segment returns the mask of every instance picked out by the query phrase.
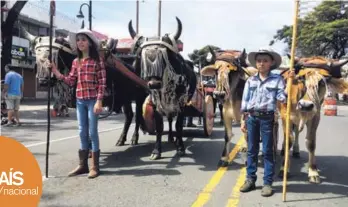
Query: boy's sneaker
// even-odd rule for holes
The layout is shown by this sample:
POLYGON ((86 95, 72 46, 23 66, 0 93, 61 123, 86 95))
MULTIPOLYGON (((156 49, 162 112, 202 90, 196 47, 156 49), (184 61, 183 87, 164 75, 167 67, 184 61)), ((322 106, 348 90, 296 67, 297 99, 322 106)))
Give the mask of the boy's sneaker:
POLYGON ((250 180, 246 180, 242 187, 240 188, 240 192, 249 192, 256 189, 255 182, 254 182, 250 180))
POLYGON ((271 186, 269 185, 264 185, 262 189, 261 194, 263 197, 268 197, 272 195, 273 194, 273 190, 271 186))

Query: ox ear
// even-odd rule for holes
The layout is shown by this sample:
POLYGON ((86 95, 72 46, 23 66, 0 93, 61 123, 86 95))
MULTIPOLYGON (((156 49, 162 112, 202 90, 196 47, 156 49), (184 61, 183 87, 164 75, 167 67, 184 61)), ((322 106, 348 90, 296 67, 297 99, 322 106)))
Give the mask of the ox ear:
POLYGON ((106 48, 110 51, 112 52, 110 53, 114 53, 116 52, 116 48, 118 40, 117 39, 109 38, 108 40, 107 38, 106 44, 106 48))
POLYGON ((327 82, 329 86, 335 93, 348 94, 348 81, 347 83, 344 79, 336 78, 329 78, 327 82))
POLYGON ((202 69, 200 72, 201 75, 204 76, 208 76, 212 77, 216 75, 217 70, 215 66, 216 65, 210 65, 208 66, 207 66, 203 68, 202 69))

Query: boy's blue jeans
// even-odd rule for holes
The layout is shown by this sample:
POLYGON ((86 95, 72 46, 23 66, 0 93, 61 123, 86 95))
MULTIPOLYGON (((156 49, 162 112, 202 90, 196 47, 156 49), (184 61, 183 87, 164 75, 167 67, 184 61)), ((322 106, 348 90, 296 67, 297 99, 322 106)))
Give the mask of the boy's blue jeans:
POLYGON ((89 148, 89 137, 90 137, 92 144, 92 152, 95 152, 99 150, 99 146, 98 125, 98 115, 94 113, 93 109, 96 102, 96 99, 89 99, 87 100, 77 99, 76 105, 77 111, 77 117, 79 124, 79 132, 81 144, 81 150, 88 150, 89 148))
POLYGON ((273 133, 274 119, 274 115, 268 115, 266 116, 258 116, 260 117, 253 116, 249 116, 247 120, 247 128, 248 138, 247 145, 248 143, 247 162, 247 179, 252 180, 250 181, 256 182, 257 177, 256 175, 258 163, 258 157, 260 142, 260 134, 262 138, 262 149, 264 161, 264 175, 263 179, 264 181, 264 185, 272 185, 273 181, 274 171, 273 146, 273 133))

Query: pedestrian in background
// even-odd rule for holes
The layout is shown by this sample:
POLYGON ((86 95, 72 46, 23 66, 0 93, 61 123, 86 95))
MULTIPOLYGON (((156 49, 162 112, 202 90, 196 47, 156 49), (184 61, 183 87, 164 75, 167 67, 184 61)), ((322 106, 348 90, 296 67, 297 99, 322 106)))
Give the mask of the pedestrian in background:
POLYGON ((19 117, 20 102, 23 95, 24 85, 24 81, 22 76, 18 73, 10 69, 9 65, 6 65, 5 68, 6 75, 5 76, 4 88, 3 91, 8 111, 8 123, 4 126, 20 126, 21 124, 19 117))
POLYGON ((106 72, 103 60, 100 58, 98 50, 99 46, 98 40, 96 39, 91 31, 86 29, 81 29, 76 35, 72 35, 70 40, 72 44, 77 46, 77 51, 78 57, 73 60, 72 66, 69 75, 67 76, 62 75, 57 69, 56 65, 52 63, 52 71, 58 79, 62 80, 72 87, 77 81, 76 96, 77 117, 79 125, 79 131, 81 143, 79 151, 79 163, 78 167, 69 173, 69 176, 73 176, 90 172, 89 173, 87 178, 94 178, 100 175, 99 164, 99 158, 100 154, 98 128, 98 115, 102 110, 102 101, 106 86, 106 72), (90 137, 92 144, 92 167, 88 169, 89 137, 90 137))

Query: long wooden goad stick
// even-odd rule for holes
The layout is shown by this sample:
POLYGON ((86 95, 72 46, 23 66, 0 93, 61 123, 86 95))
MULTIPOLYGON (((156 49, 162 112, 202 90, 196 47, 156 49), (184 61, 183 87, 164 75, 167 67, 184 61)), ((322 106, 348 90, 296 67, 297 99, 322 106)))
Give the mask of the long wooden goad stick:
MULTIPOLYGON (((290 125, 291 105, 291 95, 292 81, 293 81, 292 77, 289 77, 287 83, 287 92, 288 96, 287 100, 286 129, 286 133, 285 154, 284 172, 283 177, 283 202, 286 201, 286 197, 287 179, 287 174, 289 166, 289 149, 290 129, 290 125)), ((291 54, 290 67, 290 71, 294 70, 294 66, 295 50, 296 46, 297 26, 298 15, 299 5, 299 0, 295 0, 295 10, 293 27, 292 40, 291 54)))

